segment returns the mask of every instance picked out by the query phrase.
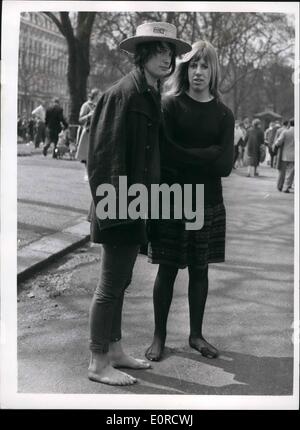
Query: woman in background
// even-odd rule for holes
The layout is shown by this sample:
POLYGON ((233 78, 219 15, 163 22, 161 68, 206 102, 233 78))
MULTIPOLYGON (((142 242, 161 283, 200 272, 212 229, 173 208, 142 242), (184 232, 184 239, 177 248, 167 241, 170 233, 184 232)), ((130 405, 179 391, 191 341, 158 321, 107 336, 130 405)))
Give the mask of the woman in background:
MULTIPOLYGON (((76 158, 82 162, 86 166, 88 152, 89 134, 89 130, 90 126, 91 118, 95 109, 99 92, 98 88, 93 88, 90 93, 88 99, 81 107, 79 117, 79 123, 82 127, 79 129, 79 133, 77 138, 78 144, 76 155, 76 158)), ((83 179, 88 182, 88 176, 86 171, 83 179)))
POLYGON ((251 170, 254 176, 258 176, 257 168, 259 164, 260 154, 260 145, 264 145, 264 134, 261 128, 261 121, 258 119, 254 119, 252 123, 252 127, 248 128, 244 141, 246 145, 245 150, 245 163, 247 167, 248 165, 247 177, 251 177, 251 170))

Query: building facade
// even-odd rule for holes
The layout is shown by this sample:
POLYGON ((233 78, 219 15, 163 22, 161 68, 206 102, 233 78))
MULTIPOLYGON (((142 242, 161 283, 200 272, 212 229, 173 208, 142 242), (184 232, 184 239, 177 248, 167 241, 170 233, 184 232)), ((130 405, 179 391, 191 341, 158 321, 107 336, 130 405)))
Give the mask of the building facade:
POLYGON ((67 45, 65 39, 51 19, 42 13, 36 12, 21 13, 19 40, 18 88, 18 115, 29 117, 34 108, 42 104, 46 108, 50 104, 54 97, 58 97, 64 110, 65 115, 68 116, 69 108, 69 96, 67 80, 67 64, 68 60, 67 45))

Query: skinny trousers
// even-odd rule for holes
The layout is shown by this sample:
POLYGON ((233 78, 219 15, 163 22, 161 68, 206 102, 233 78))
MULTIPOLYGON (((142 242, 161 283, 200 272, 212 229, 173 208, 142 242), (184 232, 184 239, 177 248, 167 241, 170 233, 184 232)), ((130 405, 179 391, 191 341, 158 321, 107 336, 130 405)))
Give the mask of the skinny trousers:
POLYGON ((90 328, 90 350, 94 352, 103 353, 107 353, 109 349, 109 344, 120 340, 122 336, 121 330, 124 293, 131 280, 133 268, 139 251, 139 245, 119 245, 103 244, 100 274, 100 279, 94 294, 91 305, 89 322, 90 328))

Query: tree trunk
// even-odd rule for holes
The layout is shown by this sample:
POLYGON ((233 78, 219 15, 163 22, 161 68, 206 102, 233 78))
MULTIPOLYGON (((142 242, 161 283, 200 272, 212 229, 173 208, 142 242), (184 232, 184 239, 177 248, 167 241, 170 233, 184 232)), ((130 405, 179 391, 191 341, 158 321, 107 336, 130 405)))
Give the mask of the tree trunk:
POLYGON ((70 111, 69 120, 70 124, 78 124, 78 119, 81 106, 86 100, 87 96, 86 91, 87 82, 90 70, 89 56, 90 46, 90 38, 93 24, 96 12, 77 12, 77 23, 73 26, 68 12, 59 12, 60 20, 53 12, 44 12, 56 25, 65 38, 68 46, 68 63, 67 78, 70 96, 70 111))
POLYGON ((71 106, 69 120, 71 124, 77 124, 81 106, 86 101, 87 97, 86 90, 88 77, 90 72, 89 57, 89 40, 79 40, 75 38, 73 43, 68 45, 69 52, 67 77, 69 86, 71 106))

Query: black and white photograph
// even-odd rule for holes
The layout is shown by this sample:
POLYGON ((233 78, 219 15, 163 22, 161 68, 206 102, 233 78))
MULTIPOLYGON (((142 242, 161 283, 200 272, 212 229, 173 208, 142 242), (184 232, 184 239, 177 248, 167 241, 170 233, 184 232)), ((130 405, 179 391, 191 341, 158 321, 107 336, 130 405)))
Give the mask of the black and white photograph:
POLYGON ((1 409, 111 409, 106 424, 129 424, 141 428, 140 417, 125 422, 114 410, 169 410, 168 423, 163 415, 152 415, 147 424, 194 425, 189 410, 294 410, 299 406, 299 2, 175 2, 25 1, 2 1, 1 130, 1 409))

